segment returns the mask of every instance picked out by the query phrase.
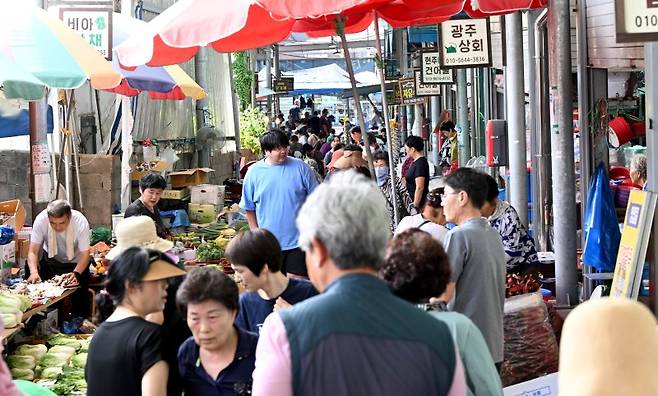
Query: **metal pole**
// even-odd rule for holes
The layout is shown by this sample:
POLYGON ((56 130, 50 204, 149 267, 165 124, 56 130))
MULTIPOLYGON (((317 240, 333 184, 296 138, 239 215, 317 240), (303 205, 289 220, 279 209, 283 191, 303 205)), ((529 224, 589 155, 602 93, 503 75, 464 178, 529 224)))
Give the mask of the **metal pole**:
MULTIPOLYGON (((267 47, 265 51, 265 65, 266 83, 266 87, 271 90, 272 86, 272 69, 271 65, 272 53, 272 47, 267 47)), ((267 99, 267 112, 269 113, 270 125, 275 121, 275 117, 276 115, 273 110, 272 105, 272 96, 268 94, 267 99)))
POLYGON ((526 155, 525 103, 524 80, 523 43, 521 12, 516 12, 505 16, 507 66, 505 72, 505 79, 507 83, 507 93, 506 97, 507 105, 509 166, 510 180, 510 202, 517 212, 522 223, 527 226, 528 222, 527 166, 526 155))
POLYGON ((249 50, 249 54, 250 70, 253 76, 252 80, 251 91, 251 105, 254 109, 256 106, 256 97, 258 86, 258 78, 256 74, 257 72, 257 57, 258 49, 249 50))
MULTIPOLYGON (((47 150, 47 108, 46 97, 42 99, 29 102, 29 119, 30 141, 30 158, 34 159, 37 154, 37 150, 43 150, 44 146, 47 150)), ((35 183, 36 177, 35 161, 30 160, 30 173, 29 177, 32 220, 36 217, 37 213, 36 187, 35 183)), ((41 170, 39 173, 48 173, 41 170)), ((41 178, 42 181, 46 178, 41 178)))
MULTIPOLYGON (((658 47, 658 42, 650 42, 645 44, 645 71, 646 87, 645 108, 647 124, 646 139, 647 137, 647 190, 654 192, 658 192, 658 138, 656 134, 658 133, 658 90, 658 47)), ((658 241, 655 239, 658 234, 658 211, 656 211, 654 217, 647 255, 651 271, 651 301, 654 314, 658 317, 658 304, 656 304, 656 285, 658 285, 658 273, 656 263, 658 256, 658 241)))
POLYGON ((469 90, 470 102, 469 122, 471 126, 471 140, 470 138, 471 155, 474 157, 478 155, 478 150, 477 145, 479 141, 479 132, 478 117, 477 117, 479 106, 478 108, 478 103, 476 91, 476 81, 475 68, 470 68, 468 74, 468 79, 470 82, 469 90))
POLYGON ((465 166, 471 156, 470 143, 470 137, 469 114, 468 106, 467 89, 466 69, 457 69, 457 125, 459 153, 459 166, 465 166))
POLYGON ((572 75, 570 33, 570 9, 569 0, 549 0, 548 34, 549 42, 549 61, 551 112, 551 134, 553 189, 553 201, 555 252, 555 262, 557 301, 560 305, 572 305, 578 303, 576 252, 577 241, 576 226, 575 177, 572 111, 572 75))
MULTIPOLYGON (((577 1, 576 37, 577 53, 577 60, 578 108, 578 120, 580 152, 580 198, 581 202, 580 213, 581 221, 584 221, 585 211, 588 204, 587 198, 590 186, 590 177, 596 164, 592 164, 592 159, 591 150, 592 144, 589 131, 590 97, 588 69, 587 39, 586 6, 585 1, 577 1)), ((588 298, 591 294, 591 283, 587 279, 583 278, 583 294, 588 298)), ((590 266, 585 265, 583 268, 583 277, 590 273, 592 270, 590 266)), ((581 246, 585 245, 585 235, 584 231, 581 236, 581 246)))
MULTIPOLYGON (((207 56, 207 49, 204 47, 200 47, 194 59, 195 73, 195 80, 202 88, 207 89, 207 56)), ((208 108, 208 97, 196 100, 196 106, 195 110, 196 120, 196 129, 199 130, 200 128, 208 126, 207 114, 208 108)), ((198 158, 198 166, 203 168, 204 167, 210 167, 210 148, 206 146, 199 151, 198 158)))
MULTIPOLYGON (((393 152, 396 145, 392 142, 392 132, 389 123, 390 118, 386 92, 385 71, 383 67, 379 71, 381 93, 382 95, 382 107, 388 147, 389 167, 390 179, 392 195, 392 201, 394 212, 394 220, 396 225, 399 223, 400 219, 397 202, 399 198, 396 193, 397 189, 395 188, 397 180, 396 169, 397 163, 396 158, 393 152)), ((379 18, 375 12, 374 24, 377 55, 382 62, 378 65, 383 66, 382 48, 380 36, 379 23, 379 18)))
MULTIPOLYGON (((399 69, 402 76, 407 78, 407 33, 406 29, 399 29, 398 42, 396 47, 399 63, 399 69)), ((399 105, 400 109, 402 129, 402 144, 404 144, 409 134, 411 134, 411 124, 410 122, 413 115, 410 107, 405 105, 399 105)))
POLYGON ((358 95, 352 62, 348 47, 348 45, 344 30, 344 19, 341 17, 337 22, 337 32, 340 37, 348 73, 350 78, 352 94, 355 102, 355 106, 357 114, 357 118, 362 134, 369 168, 372 178, 376 178, 375 173, 372 154, 370 146, 369 136, 365 127, 365 122, 359 95, 358 95))
POLYGON ((549 242, 550 216, 550 210, 552 206, 551 185, 551 150, 550 131, 550 107, 548 101, 549 86, 548 81, 548 54, 547 37, 548 33, 546 27, 548 10, 544 9, 536 18, 533 26, 535 59, 534 63, 535 75, 533 80, 535 104, 533 108, 534 120, 533 124, 534 130, 533 165, 534 172, 533 182, 536 193, 533 197, 535 211, 533 219, 535 226, 535 239, 539 251, 548 251, 552 249, 549 242))
POLYGON ((439 161, 439 152, 440 148, 438 142, 439 140, 438 135, 434 132, 437 128, 440 122, 440 116, 441 112, 440 103, 440 96, 430 96, 431 120, 430 139, 432 150, 432 162, 434 165, 436 170, 438 171, 439 161))
MULTIPOLYGON (((278 80, 281 76, 280 64, 279 49, 279 45, 275 44, 273 47, 273 61, 274 75, 278 80)), ((275 95, 274 98, 275 113, 279 114, 280 110, 280 99, 278 95, 275 95)), ((283 121, 285 122, 285 118, 283 121)))
MULTIPOLYGON (((578 95, 578 125, 580 133, 580 167, 581 219, 584 219, 584 213, 587 203, 587 197, 589 190, 590 178, 594 169, 599 164, 592 164, 591 148, 592 144, 589 131, 590 127, 589 122, 589 115, 591 106, 588 71, 587 26, 586 20, 587 18, 585 1, 577 1, 577 7, 576 32, 577 54, 578 62, 576 66, 577 70, 578 95)), ((584 244, 584 232, 583 234, 583 246, 584 244)))
POLYGON ((536 163, 535 157, 537 153, 537 124, 534 119, 541 116, 535 110, 537 105, 536 88, 535 82, 538 77, 535 61, 536 52, 535 43, 535 24, 538 14, 534 9, 526 13, 527 23, 527 40, 528 50, 524 55, 524 61, 528 75, 528 83, 527 87, 529 102, 529 107, 531 116, 528 127, 530 131, 531 174, 532 186, 531 192, 532 206, 532 223, 533 233, 536 242, 538 225, 538 214, 540 207, 540 200, 537 193, 538 191, 537 179, 538 169, 536 163))

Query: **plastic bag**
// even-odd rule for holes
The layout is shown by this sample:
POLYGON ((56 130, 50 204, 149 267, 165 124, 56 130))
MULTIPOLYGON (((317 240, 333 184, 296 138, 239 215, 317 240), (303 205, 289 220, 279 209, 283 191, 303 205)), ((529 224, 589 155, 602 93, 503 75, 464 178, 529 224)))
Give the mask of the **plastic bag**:
POLYGON ((602 163, 597 167, 592 185, 588 194, 588 203, 585 214, 584 230, 586 239, 581 262, 602 272, 613 272, 615 267, 618 249, 621 236, 619 229, 612 192, 609 185, 609 181, 602 163))
POLYGON ((504 388, 505 387, 558 371, 558 345, 551 325, 549 321, 548 311, 540 293, 536 292, 517 296, 506 299, 504 319, 504 359, 501 369, 501 377, 504 388))

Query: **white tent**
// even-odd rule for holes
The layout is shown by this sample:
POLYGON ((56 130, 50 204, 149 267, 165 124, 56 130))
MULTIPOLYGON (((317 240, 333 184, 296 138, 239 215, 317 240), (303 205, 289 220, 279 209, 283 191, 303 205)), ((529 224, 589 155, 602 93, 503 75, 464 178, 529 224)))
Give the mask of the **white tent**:
MULTIPOLYGON (((349 77, 346 71, 336 64, 332 64, 324 66, 294 71, 289 73, 282 73, 282 77, 294 77, 294 86, 295 90, 289 93, 290 95, 311 94, 329 94, 342 92, 345 89, 351 88, 349 77)), ((373 78, 370 74, 377 76, 372 72, 363 72, 359 73, 365 81, 360 81, 357 76, 357 86, 363 86, 372 85, 373 78)), ((266 75, 264 67, 258 74, 259 82, 259 92, 266 92, 266 75)))

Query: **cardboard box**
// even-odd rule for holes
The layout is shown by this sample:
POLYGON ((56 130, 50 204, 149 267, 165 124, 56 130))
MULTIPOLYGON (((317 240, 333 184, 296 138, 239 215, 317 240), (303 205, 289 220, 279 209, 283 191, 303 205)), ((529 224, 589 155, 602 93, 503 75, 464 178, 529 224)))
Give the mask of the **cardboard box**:
POLYGON ((216 220, 217 214, 217 208, 215 205, 189 204, 188 209, 188 215, 191 222, 201 224, 210 223, 216 220))
POLYGON ((558 396, 558 373, 554 373, 524 382, 506 387, 503 390, 504 396, 558 396))
POLYGON ((0 267, 4 273, 4 271, 11 268, 15 266, 16 262, 16 241, 12 241, 8 244, 4 245, 0 245, 0 267))
POLYGON ((166 170, 168 166, 167 162, 158 160, 159 161, 153 161, 138 163, 134 165, 131 171, 131 180, 140 180, 144 176, 150 173, 154 172, 158 173, 162 172, 166 170))
POLYGON ((225 186, 221 185, 201 184, 203 185, 199 185, 191 187, 191 203, 198 204, 205 204, 218 206, 223 208, 224 204, 225 190, 225 186))
POLYGON ((13 227, 16 230, 21 230, 24 225, 26 217, 26 211, 20 200, 16 199, 14 200, 0 202, 0 213, 7 215, 4 221, 0 221, 0 225, 5 225, 13 227))
POLYGON ((208 172, 214 172, 214 170, 210 168, 195 168, 193 169, 183 170, 169 173, 169 175, 172 187, 175 189, 191 186, 199 185, 208 183, 209 177, 208 172))
POLYGON ((176 190, 164 190, 161 196, 161 199, 182 200, 188 198, 190 195, 190 189, 188 188, 182 188, 184 189, 176 190))

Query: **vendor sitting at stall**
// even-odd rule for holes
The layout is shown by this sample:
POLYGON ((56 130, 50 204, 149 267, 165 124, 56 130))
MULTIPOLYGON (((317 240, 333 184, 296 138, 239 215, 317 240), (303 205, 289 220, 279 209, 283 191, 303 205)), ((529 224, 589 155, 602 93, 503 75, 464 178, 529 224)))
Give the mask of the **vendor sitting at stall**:
POLYGON ((647 157, 642 154, 637 154, 632 157, 630 165, 630 178, 633 183, 640 186, 646 190, 647 178, 647 157))
POLYGON ((142 177, 139 182, 140 197, 126 208, 124 216, 125 218, 142 215, 150 217, 155 223, 158 237, 165 238, 170 235, 163 222, 157 205, 166 186, 166 180, 159 174, 153 172, 142 177))
POLYGON ((88 221, 82 213, 72 209, 70 204, 65 200, 59 199, 49 203, 46 209, 37 215, 33 223, 30 246, 28 254, 28 266, 26 275, 28 282, 34 283, 50 279, 58 275, 64 275, 64 286, 83 286, 83 290, 77 291, 74 303, 77 313, 86 315, 89 303, 84 287, 88 282, 89 276, 90 246, 90 230, 88 221))

